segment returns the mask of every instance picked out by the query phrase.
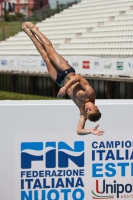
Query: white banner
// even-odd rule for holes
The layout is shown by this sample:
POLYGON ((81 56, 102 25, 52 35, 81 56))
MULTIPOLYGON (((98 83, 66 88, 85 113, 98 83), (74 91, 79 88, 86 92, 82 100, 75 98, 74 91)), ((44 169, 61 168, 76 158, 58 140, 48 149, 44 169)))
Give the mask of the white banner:
POLYGON ((80 137, 74 139, 74 133, 70 132, 66 132, 67 136, 63 141, 58 132, 49 133, 52 135, 46 137, 47 133, 39 133, 32 134, 32 139, 30 134, 17 134, 15 151, 16 153, 16 196, 15 200, 76 200, 109 199, 118 199, 122 200, 129 199, 133 199, 133 142, 131 138, 132 132, 123 133, 118 131, 114 132, 108 132, 106 133, 108 137, 95 138, 97 137, 85 138, 80 137))
POLYGON ((132 100, 97 100, 96 104, 102 114, 101 118, 98 122, 94 123, 87 120, 86 122, 85 129, 93 128, 99 123, 99 129, 105 131, 104 136, 95 136, 91 134, 83 136, 78 135, 76 131, 80 113, 75 104, 70 100, 52 101, 0 101, 0 125, 1 129, 0 138, 0 195, 0 199, 5 200, 89 200, 100 199, 129 200, 133 200, 133 129, 132 122, 133 104, 132 100))
MULTIPOLYGON (((74 69, 75 67, 76 73, 85 74, 101 74, 126 75, 130 76, 133 75, 133 58, 103 58, 97 57, 79 56, 63 56, 74 69)), ((0 70, 6 70, 23 71, 28 72, 26 71, 33 72, 47 72, 47 69, 46 64, 43 60, 41 56, 24 56, 26 57, 20 56, 4 56, 0 57, 0 70)))

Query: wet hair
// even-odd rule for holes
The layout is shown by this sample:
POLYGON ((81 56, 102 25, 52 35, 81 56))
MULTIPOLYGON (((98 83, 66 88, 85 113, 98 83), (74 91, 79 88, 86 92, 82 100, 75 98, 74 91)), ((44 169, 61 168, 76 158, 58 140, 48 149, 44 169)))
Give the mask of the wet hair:
POLYGON ((98 121, 101 117, 101 113, 98 109, 94 112, 89 114, 88 117, 89 120, 94 122, 98 121))

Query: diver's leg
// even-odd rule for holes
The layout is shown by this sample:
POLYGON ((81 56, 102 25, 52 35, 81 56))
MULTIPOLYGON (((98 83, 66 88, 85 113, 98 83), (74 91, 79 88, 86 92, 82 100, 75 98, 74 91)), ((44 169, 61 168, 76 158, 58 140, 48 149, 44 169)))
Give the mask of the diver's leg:
POLYGON ((46 64, 48 72, 51 78, 55 81, 57 77, 57 70, 54 66, 50 61, 48 57, 46 52, 45 52, 44 48, 40 42, 30 30, 26 27, 24 23, 22 24, 22 28, 24 31, 30 38, 34 44, 41 55, 46 64))
POLYGON ((70 68, 70 66, 64 58, 55 51, 52 44, 49 39, 40 32, 37 26, 36 26, 30 22, 25 22, 24 24, 38 37, 44 47, 48 57, 49 57, 50 61, 54 64, 59 71, 63 71, 70 68))

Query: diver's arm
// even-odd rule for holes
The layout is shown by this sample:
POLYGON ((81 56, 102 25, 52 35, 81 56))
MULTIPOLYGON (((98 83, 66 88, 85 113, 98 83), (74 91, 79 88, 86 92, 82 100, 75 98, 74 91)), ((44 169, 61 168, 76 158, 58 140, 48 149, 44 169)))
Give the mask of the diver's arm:
POLYGON ((86 135, 90 134, 99 135, 97 136, 103 135, 104 131, 102 130, 100 130, 96 129, 100 126, 98 124, 95 128, 91 129, 84 129, 86 120, 86 117, 83 115, 81 115, 78 123, 77 132, 78 135, 86 135))
POLYGON ((81 86, 88 96, 91 95, 89 94, 93 92, 90 90, 93 90, 90 86, 87 80, 80 75, 77 74, 71 78, 59 91, 57 95, 58 98, 60 98, 64 96, 69 88, 75 83, 78 82, 81 86))

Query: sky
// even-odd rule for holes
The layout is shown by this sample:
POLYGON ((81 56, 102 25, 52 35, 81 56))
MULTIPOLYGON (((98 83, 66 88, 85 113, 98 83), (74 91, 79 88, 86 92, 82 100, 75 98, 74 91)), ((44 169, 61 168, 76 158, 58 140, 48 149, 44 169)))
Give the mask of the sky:
MULTIPOLYGON (((55 0, 49 0, 50 7, 52 8, 56 8, 56 2, 58 2, 55 0)), ((75 1, 76 0, 58 0, 59 3, 62 4, 63 3, 67 3, 75 1)))

